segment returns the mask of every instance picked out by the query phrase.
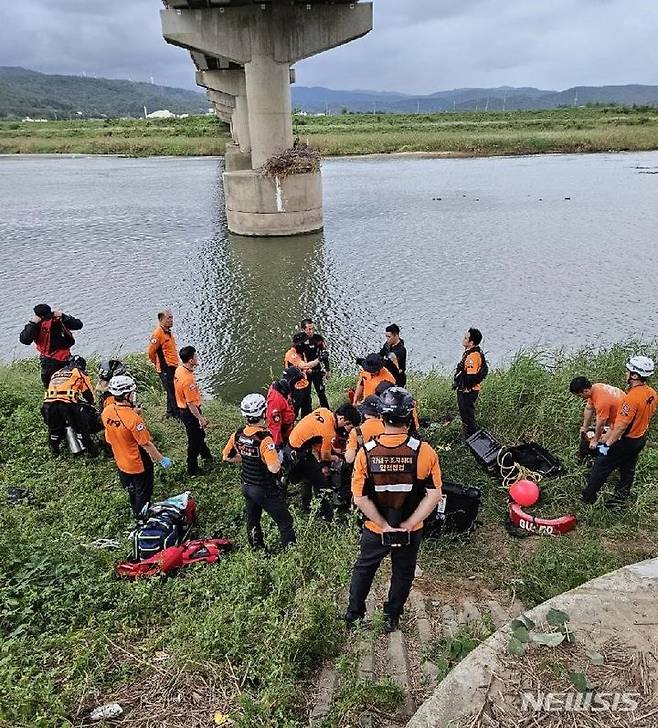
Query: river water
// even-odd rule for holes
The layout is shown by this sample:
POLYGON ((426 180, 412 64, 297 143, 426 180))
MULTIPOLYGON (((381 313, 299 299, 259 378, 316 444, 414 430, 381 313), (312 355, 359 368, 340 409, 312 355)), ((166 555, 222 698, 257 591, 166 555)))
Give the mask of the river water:
POLYGON ((521 347, 564 347, 599 346, 632 336, 654 338, 658 322, 656 291, 658 264, 658 152, 473 159, 379 158, 330 159, 324 162, 325 232, 291 239, 254 240, 228 235, 222 208, 222 160, 216 158, 0 157, 0 358, 5 361, 33 354, 16 339, 35 303, 45 301, 84 320, 76 351, 85 355, 109 355, 144 350, 160 307, 173 308, 178 345, 194 344, 200 353, 205 391, 233 400, 266 384, 281 368, 281 358, 302 317, 312 316, 329 340, 333 359, 348 366, 353 357, 380 348, 386 324, 398 322, 409 350, 411 369, 450 368, 461 354, 460 339, 467 326, 481 327, 491 362, 503 362, 521 347))

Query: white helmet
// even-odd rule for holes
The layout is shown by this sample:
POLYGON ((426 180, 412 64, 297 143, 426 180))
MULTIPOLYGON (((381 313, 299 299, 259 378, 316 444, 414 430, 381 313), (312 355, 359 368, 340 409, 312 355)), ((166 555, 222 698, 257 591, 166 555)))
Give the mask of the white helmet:
POLYGON ((108 390, 112 395, 119 396, 136 391, 137 387, 135 380, 131 377, 126 375, 116 375, 111 378, 108 384, 108 390))
POLYGON ((266 398, 261 394, 256 393, 245 396, 242 400, 240 406, 241 411, 244 416, 249 419, 260 419, 266 411, 266 398))
POLYGON ((654 361, 648 357, 639 355, 637 356, 631 356, 626 363, 626 368, 629 372, 634 373, 645 379, 653 375, 655 368, 654 361))

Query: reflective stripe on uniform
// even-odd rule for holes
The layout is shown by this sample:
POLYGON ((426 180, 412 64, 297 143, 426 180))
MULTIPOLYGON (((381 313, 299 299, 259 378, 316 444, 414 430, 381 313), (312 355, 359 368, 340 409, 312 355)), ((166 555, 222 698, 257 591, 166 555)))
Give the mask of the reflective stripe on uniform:
POLYGON ((378 485, 373 486, 376 492, 410 492, 413 488, 413 483, 392 483, 394 484, 378 485))

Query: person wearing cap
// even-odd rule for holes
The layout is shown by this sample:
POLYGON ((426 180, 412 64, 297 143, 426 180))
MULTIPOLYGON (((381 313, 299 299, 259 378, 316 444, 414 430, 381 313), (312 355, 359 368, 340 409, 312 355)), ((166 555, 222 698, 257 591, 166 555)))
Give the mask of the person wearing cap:
POLYGON ((209 423, 200 410, 202 400, 194 372, 199 363, 196 349, 192 346, 187 346, 182 348, 179 353, 182 364, 177 367, 174 378, 175 396, 181 419, 185 427, 187 436, 187 466, 188 474, 194 476, 201 475, 203 471, 199 467, 198 459, 200 455, 207 462, 212 462, 212 455, 205 441, 205 429, 209 423))
POLYGON ((240 407, 247 424, 231 435, 223 451, 223 461, 230 463, 241 463, 242 492, 245 499, 247 536, 250 546, 255 549, 261 549, 265 547, 261 523, 262 511, 268 513, 278 527, 283 548, 296 542, 292 518, 281 487, 277 479, 281 466, 274 441, 265 426, 266 400, 261 394, 250 394, 243 398, 240 407))
POLYGON ((348 628, 365 616, 366 600, 376 573, 383 559, 390 554, 391 560, 391 578, 387 601, 384 605, 384 630, 389 633, 396 630, 413 582, 424 521, 437 508, 442 496, 442 481, 438 455, 430 445, 408 435, 414 401, 407 390, 396 386, 388 389, 381 396, 380 412, 384 423, 384 432, 363 446, 356 455, 352 480, 352 493, 355 505, 366 517, 360 543, 360 550, 352 572, 348 607, 345 617, 348 628))
POLYGON ((154 481, 153 464, 157 463, 166 469, 172 466, 171 459, 161 454, 154 444, 144 421, 135 406, 137 386, 133 378, 126 375, 116 375, 109 381, 108 390, 112 397, 106 404, 101 416, 105 431, 105 438, 111 449, 119 474, 120 483, 127 490, 134 517, 138 519, 144 508, 151 501, 154 481))
POLYGON ((98 416, 94 407, 94 397, 93 386, 86 372, 86 361, 83 357, 75 356, 53 374, 45 393, 41 413, 49 431, 49 448, 54 457, 59 456, 61 443, 65 438, 68 425, 80 436, 87 455, 96 456, 98 449, 92 437, 92 430, 98 432, 100 428, 94 426, 98 421, 98 416))
POLYGON ((287 442, 288 436, 295 422, 296 416, 291 395, 296 384, 305 377, 297 367, 287 367, 281 377, 270 385, 266 397, 266 420, 268 430, 277 448, 281 447, 287 442))
POLYGON ((625 379, 627 384, 627 391, 619 407, 614 425, 603 437, 597 448, 598 455, 589 474, 587 485, 582 492, 582 500, 590 505, 596 501, 599 492, 612 472, 618 469, 620 477, 613 496, 604 503, 609 507, 623 506, 629 497, 639 456, 645 446, 649 427, 657 406, 657 392, 646 383, 655 371, 654 360, 645 356, 631 356, 626 363, 625 379))
POLYGON ((406 387, 406 373, 407 351, 403 341, 400 337, 400 330, 398 325, 394 323, 386 327, 385 331, 386 341, 380 350, 380 354, 384 360, 384 365, 393 375, 398 386, 406 387))
POLYGON ((366 398, 375 394, 377 387, 380 383, 386 381, 395 386, 395 378, 391 372, 384 366, 384 359, 380 353, 370 353, 364 358, 353 400, 354 405, 360 404, 366 398))
POLYGON ((375 395, 371 395, 364 400, 357 408, 362 417, 362 422, 350 431, 344 456, 345 462, 349 465, 354 463, 358 449, 368 442, 384 432, 384 424, 380 416, 381 399, 375 395))
POLYGON ((341 429, 349 433, 352 428, 360 423, 361 418, 355 407, 350 404, 343 404, 334 412, 327 408, 319 408, 300 420, 293 429, 288 439, 288 448, 295 451, 296 471, 300 479, 304 481, 302 489, 302 505, 305 512, 310 512, 311 503, 313 492, 320 496, 322 517, 328 520, 332 518, 332 509, 327 496, 331 489, 330 480, 331 464, 341 462, 341 457, 333 452, 333 444, 341 429))
POLYGON ((75 344, 75 340, 71 332, 82 329, 83 325, 82 321, 59 310, 53 311, 48 304, 37 304, 33 310, 33 315, 20 334, 18 339, 22 344, 29 345, 33 343, 40 355, 41 377, 44 388, 48 388, 51 376, 68 361, 71 355, 70 349, 75 344))
POLYGON ((176 343, 172 330, 174 319, 172 310, 166 309, 157 314, 158 320, 158 325, 151 335, 147 351, 147 355, 155 367, 166 393, 167 403, 166 416, 175 419, 180 419, 175 395, 174 378, 179 361, 176 343))
POLYGON ((292 337, 292 346, 284 356, 284 368, 296 367, 302 371, 303 376, 295 385, 292 392, 292 398, 295 411, 295 417, 299 416, 304 417, 312 411, 312 405, 311 388, 309 379, 309 375, 314 369, 320 365, 320 358, 315 358, 308 362, 305 357, 305 343, 307 336, 305 332, 299 332, 292 337))

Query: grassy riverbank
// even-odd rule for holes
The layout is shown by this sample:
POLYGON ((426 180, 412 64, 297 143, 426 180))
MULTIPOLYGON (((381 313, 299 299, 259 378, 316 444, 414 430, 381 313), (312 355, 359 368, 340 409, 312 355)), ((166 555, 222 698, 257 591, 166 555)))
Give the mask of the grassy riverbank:
MULTIPOLYGON (((145 416, 161 449, 176 461, 172 472, 156 474, 156 497, 191 489, 200 503, 199 534, 230 536, 238 547, 218 565, 191 569, 173 580, 126 583, 114 579, 111 565, 126 553, 130 521, 126 494, 120 490, 112 463, 104 460, 49 459, 40 415, 37 362, 22 362, 0 369, 0 500, 9 487, 31 488, 37 496, 35 505, 0 508, 0 725, 9 728, 80 726, 92 707, 113 698, 133 707, 122 726, 152 726, 164 700, 177 713, 168 726, 208 726, 215 711, 229 715, 237 726, 306 726, 317 665, 343 649, 346 639, 339 617, 358 538, 354 527, 327 524, 295 514, 299 547, 271 558, 246 550, 237 469, 219 466, 209 477, 188 480, 184 473, 184 433, 180 427, 165 420, 158 381, 139 359, 132 365, 138 375, 145 416), (121 540, 119 552, 98 551, 89 544, 101 537, 121 540)), ((458 422, 430 427, 426 437, 441 450, 443 472, 448 479, 484 487, 482 526, 468 542, 427 542, 422 551, 423 578, 440 601, 469 579, 482 587, 519 596, 529 606, 624 564, 657 555, 658 457, 655 430, 639 467, 635 503, 620 517, 599 507, 583 508, 577 499, 586 472, 574 462, 574 451, 581 406, 566 390, 571 376, 584 371, 596 379, 619 384, 628 346, 604 352, 563 357, 518 356, 508 369, 490 374, 481 397, 481 421, 507 442, 536 438, 562 459, 567 474, 544 483, 544 511, 559 515, 573 510, 580 520, 576 532, 560 538, 510 539, 503 530, 505 496, 499 482, 480 470, 460 443, 458 422)), ((366 685, 352 676, 341 682, 339 698, 325 725, 347 726, 366 705, 388 711, 400 693, 389 684, 366 685)), ((438 419, 457 414, 454 396, 444 375, 411 376, 422 414, 438 419)), ((216 453, 240 419, 235 408, 214 400, 207 405, 212 450, 216 453)), ((331 400, 336 404, 352 377, 332 380, 331 400)), ((267 540, 274 545, 275 533, 268 527, 267 540)))
MULTIPOLYGON (((593 107, 532 111, 444 113, 438 114, 349 114, 321 117, 294 116, 294 134, 315 147, 325 156, 416 152, 463 156, 507 155, 561 152, 596 152, 658 149, 658 108, 593 107)), ((32 154, 44 153, 123 154, 135 156, 170 155, 222 155, 229 136, 227 126, 212 117, 191 117, 186 119, 83 121, 52 121, 41 123, 0 122, 0 153, 32 154)))

